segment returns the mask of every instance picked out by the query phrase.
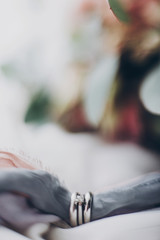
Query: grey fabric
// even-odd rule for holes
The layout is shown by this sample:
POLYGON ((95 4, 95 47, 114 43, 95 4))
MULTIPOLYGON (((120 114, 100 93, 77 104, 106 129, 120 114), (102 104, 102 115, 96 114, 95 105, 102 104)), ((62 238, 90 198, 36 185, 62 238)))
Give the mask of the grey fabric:
POLYGON ((140 211, 148 209, 155 208, 160 206, 160 173, 152 173, 146 175, 142 177, 130 184, 125 185, 100 194, 94 196, 93 200, 92 219, 93 220, 95 220, 110 216, 112 216, 120 214, 131 213, 140 211))
POLYGON ((61 185, 58 179, 45 171, 37 170, 31 171, 33 170, 19 169, 0 169, 0 192, 15 192, 22 193, 28 196, 30 200, 34 207, 46 213, 53 214, 60 217, 67 222, 69 221, 69 211, 68 211, 70 203, 70 197, 71 195, 69 191, 61 185))
POLYGON ((55 223, 61 219, 53 215, 47 214, 45 214, 41 212, 37 209, 32 207, 27 201, 27 199, 23 196, 11 193, 2 193, 4 194, 0 194, 0 216, 1 220, 0 224, 11 228, 19 232, 26 232, 33 224, 42 223, 55 223))
MULTIPOLYGON (((62 186, 57 178, 44 171, 38 170, 35 171, 23 169, 4 169, 0 171, 0 190, 1 194, 5 192, 17 192, 26 195, 31 204, 36 208, 45 213, 52 214, 58 216, 64 220, 69 223, 69 210, 71 193, 64 187, 62 186)), ((93 204, 91 220, 95 220, 113 215, 122 214, 130 212, 135 212, 160 206, 160 173, 153 174, 149 174, 143 177, 137 181, 125 186, 111 190, 101 194, 94 195, 93 200, 93 204)))

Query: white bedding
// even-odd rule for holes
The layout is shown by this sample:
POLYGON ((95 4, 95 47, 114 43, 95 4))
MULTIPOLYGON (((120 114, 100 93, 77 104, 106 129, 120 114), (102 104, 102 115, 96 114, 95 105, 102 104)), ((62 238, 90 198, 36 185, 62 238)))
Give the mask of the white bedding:
POLYGON ((151 210, 143 212, 136 213, 123 215, 104 219, 97 221, 69 230, 64 230, 57 228, 54 229, 52 233, 52 239, 61 240, 68 240, 72 239, 81 240, 81 239, 86 240, 90 239, 95 240, 142 240, 140 239, 149 240, 160 240, 160 209, 158 210, 151 210))
MULTIPOLYGON (((103 191, 104 188, 133 178, 148 172, 160 170, 160 164, 158 156, 133 144, 128 143, 118 144, 111 144, 104 142, 95 135, 85 134, 70 134, 65 132, 54 124, 48 124, 38 128, 33 126, 27 126, 22 122, 23 109, 24 105, 18 108, 18 97, 14 98, 14 94, 19 94, 19 100, 23 95, 23 89, 17 88, 8 95, 4 95, 0 104, 0 146, 12 146, 18 149, 22 149, 32 155, 41 159, 44 164, 50 166, 53 170, 70 190, 83 192, 88 191, 103 191), (16 110, 21 109, 22 111, 16 110)), ((91 223, 78 228, 67 230, 63 230, 56 227, 53 231, 54 240, 84 239, 101 240, 112 240, 125 239, 130 240, 135 239, 156 240, 160 240, 160 210, 156 210, 138 213, 125 215, 109 218, 91 223)), ((10 237, 11 231, 5 229, 1 227, 0 234, 8 234, 7 237, 0 237, 0 239, 15 239, 10 237)), ((2 85, 2 89, 5 93, 5 85, 2 85)), ((18 234, 16 240, 20 239, 18 234)))

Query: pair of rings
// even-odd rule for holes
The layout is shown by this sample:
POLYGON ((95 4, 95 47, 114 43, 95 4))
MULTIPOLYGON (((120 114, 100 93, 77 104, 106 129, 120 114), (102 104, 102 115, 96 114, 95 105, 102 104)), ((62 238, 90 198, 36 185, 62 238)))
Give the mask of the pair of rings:
POLYGON ((72 227, 75 227, 83 224, 86 223, 90 222, 91 218, 91 214, 92 198, 92 193, 88 192, 84 195, 76 192, 77 193, 73 193, 71 197, 70 212, 70 223, 72 227))

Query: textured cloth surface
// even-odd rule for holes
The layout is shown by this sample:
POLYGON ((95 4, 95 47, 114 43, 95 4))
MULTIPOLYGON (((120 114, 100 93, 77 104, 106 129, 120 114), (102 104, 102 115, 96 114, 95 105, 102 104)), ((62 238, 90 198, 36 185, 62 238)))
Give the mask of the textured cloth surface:
MULTIPOLYGON (((38 223, 45 223, 49 230, 49 226, 48 223, 55 223, 60 219, 55 216, 59 216, 64 219, 68 219, 67 215, 65 216, 66 213, 69 214, 67 210, 69 209, 70 201, 70 193, 63 187, 61 185, 58 179, 45 171, 39 170, 33 170, 35 168, 27 162, 20 158, 11 154, 0 152, 0 159, 2 159, 1 165, 0 176, 0 223, 17 231, 22 232, 31 232, 31 236, 35 230, 34 226, 38 223)), ((159 175, 155 176, 151 175, 151 179, 147 178, 147 182, 145 181, 141 182, 139 186, 144 188, 149 187, 148 182, 155 184, 153 186, 159 189, 159 185, 160 181, 159 175)), ((75 230, 68 231, 63 236, 62 231, 58 231, 59 239, 74 239, 74 235, 75 230), (69 232, 74 234, 71 238, 66 238, 69 232)), ((115 192, 113 192, 112 200, 116 193, 119 202, 119 197, 122 189, 118 189, 118 194, 115 192)), ((123 191, 127 194, 124 200, 128 199, 128 188, 123 191)), ((54 231, 51 235, 51 239, 58 239, 58 238, 54 236, 54 231)), ((78 230, 76 234, 83 235, 84 232, 78 230)), ((108 218, 107 222, 111 221, 115 218, 108 218)), ((155 225, 152 227, 156 227, 155 232, 160 228, 155 225)), ((88 228, 89 230, 89 225, 83 227, 83 229, 88 228)), ((101 201, 102 196, 97 195, 101 201)), ((98 218, 104 217, 102 213, 98 218)), ((41 232, 39 225, 38 232, 41 232)), ((135 196, 133 192, 130 196, 135 196)), ((135 188, 135 186, 132 186, 132 190, 135 188)), ((138 227, 135 231, 138 233, 138 227)), ((87 239, 87 235, 86 235, 84 239, 87 239)), ((152 190, 156 192, 153 187, 152 190)), ((96 222, 95 225, 91 225, 96 227, 96 222)), ((90 231, 93 233, 93 229, 90 231)), ((81 227, 78 229, 82 229, 81 227)), ((158 236, 157 234, 154 236, 158 236)))
MULTIPOLYGON (((24 155, 23 154, 10 152, 4 150, 0 150, 0 224, 15 230, 22 233, 29 231, 30 228, 39 223, 44 224, 55 223, 60 221, 60 218, 54 214, 61 212, 62 217, 63 215, 63 205, 61 211, 61 204, 59 201, 59 196, 66 201, 66 197, 65 193, 69 193, 65 188, 61 187, 60 183, 57 178, 51 175, 47 172, 42 170, 36 170, 42 166, 33 161, 33 162, 24 155)), ((70 199, 70 196, 67 197, 70 199)))
POLYGON ((84 240, 91 240, 89 239, 96 240, 160 240, 160 208, 156 209, 136 213, 120 215, 119 216, 111 217, 85 224, 80 227, 69 229, 61 229, 56 227, 50 232, 50 236, 49 240, 70 240, 74 239, 79 240, 83 239, 84 240))
POLYGON ((3 240, 31 240, 31 238, 26 237, 14 231, 3 226, 0 226, 0 239, 3 240))
POLYGON ((68 208, 69 210, 70 200, 71 194, 66 188, 62 186, 58 179, 54 176, 42 170, 37 170, 19 169, 14 168, 10 169, 1 169, 0 174, 0 193, 9 192, 15 192, 27 196, 30 201, 34 207, 46 213, 53 214, 65 220, 69 219, 69 215, 68 208))
MULTIPOLYGON (((11 192, 5 192, 0 194, 0 225, 2 225, 21 233, 25 233, 30 232, 30 229, 35 225, 39 223, 44 223, 49 226, 50 223, 54 223, 59 222, 60 218, 54 215, 44 213, 32 206, 29 202, 29 198, 32 197, 32 193, 36 191, 33 185, 24 186, 23 192, 20 191, 19 186, 23 186, 25 175, 24 178, 21 174, 21 178, 18 174, 16 177, 16 172, 9 171, 6 169, 13 168, 18 168, 23 169, 21 168, 33 170, 39 167, 37 166, 32 166, 35 164, 26 160, 24 156, 18 155, 1 149, 0 154, 0 166, 1 170, 0 173, 1 179, 1 183, 3 182, 4 186, 0 190, 1 191, 6 190, 10 187, 12 191, 17 190, 19 193, 19 195, 11 192), (26 195, 26 189, 28 188, 32 189, 29 196, 26 195), (10 176, 13 182, 8 180, 10 176), (11 176, 11 175, 13 175, 13 180, 11 176), (18 179, 19 181, 18 185, 17 183, 18 179)), ((17 235, 13 232, 1 227, 0 229, 1 233, 1 237, 2 239, 4 234, 5 239, 9 237, 10 234, 13 240, 13 236, 16 240, 18 236, 19 239, 24 238, 20 235, 17 235)), ((40 239, 40 235, 38 232, 35 237, 40 239)), ((40 196, 39 197, 39 201, 41 201, 40 196)), ((42 193, 43 195, 43 190, 42 193)))
POLYGON ((54 223, 60 220, 59 218, 53 215, 45 214, 41 212, 37 209, 32 207, 27 201, 27 199, 23 196, 18 195, 9 193, 2 193, 4 194, 0 194, 0 212, 1 224, 8 226, 20 232, 24 232, 25 231, 34 224, 39 223, 54 223))

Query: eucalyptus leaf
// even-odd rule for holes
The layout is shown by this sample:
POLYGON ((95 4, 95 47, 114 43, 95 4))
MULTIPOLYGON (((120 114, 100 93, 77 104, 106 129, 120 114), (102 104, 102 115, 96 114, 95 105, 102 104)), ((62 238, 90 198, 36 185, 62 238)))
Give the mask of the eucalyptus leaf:
POLYGON ((98 65, 93 69, 88 77, 87 82, 85 87, 84 102, 84 108, 88 121, 94 126, 98 126, 99 123, 104 113, 107 101, 109 99, 110 93, 111 88, 118 68, 118 58, 114 56, 110 56, 110 57, 104 59, 100 61, 98 65))
POLYGON ((24 119, 26 123, 33 122, 39 123, 43 123, 49 120, 49 113, 51 105, 51 101, 49 93, 45 88, 38 90, 33 96, 32 98, 24 119))
POLYGON ((154 114, 160 115, 160 63, 151 73, 147 75, 147 76, 144 80, 141 86, 140 91, 140 97, 145 108, 150 112, 154 114))
POLYGON ((113 12, 118 19, 123 22, 128 23, 130 22, 130 18, 129 16, 120 3, 119 0, 108 0, 110 5, 110 7, 113 12))

